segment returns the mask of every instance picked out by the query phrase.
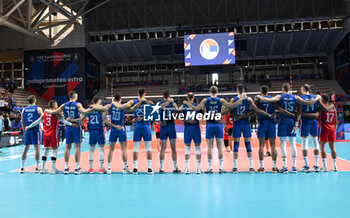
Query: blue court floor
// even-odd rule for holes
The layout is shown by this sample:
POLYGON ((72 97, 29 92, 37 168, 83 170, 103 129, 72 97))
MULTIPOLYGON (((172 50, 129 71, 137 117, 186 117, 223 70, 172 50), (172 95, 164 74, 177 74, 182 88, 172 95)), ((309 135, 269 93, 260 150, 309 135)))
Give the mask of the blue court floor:
MULTIPOLYGON (((78 176, 25 174, 10 172, 19 168, 22 146, 1 149, 0 160, 0 217, 51 217, 84 217, 168 217, 240 217, 329 218, 350 218, 350 172, 297 174, 256 174, 240 173, 236 175, 227 173, 222 175, 216 174, 210 175, 156 174, 152 175, 140 174, 136 176, 117 173, 110 175, 82 175, 78 176)), ((341 142, 336 144, 339 157, 350 160, 350 143, 341 142)), ((34 165, 32 149, 28 158, 27 166, 34 165)), ((82 147, 85 152, 88 147, 85 139, 82 147)), ((59 157, 64 157, 62 148, 59 153, 59 157)))

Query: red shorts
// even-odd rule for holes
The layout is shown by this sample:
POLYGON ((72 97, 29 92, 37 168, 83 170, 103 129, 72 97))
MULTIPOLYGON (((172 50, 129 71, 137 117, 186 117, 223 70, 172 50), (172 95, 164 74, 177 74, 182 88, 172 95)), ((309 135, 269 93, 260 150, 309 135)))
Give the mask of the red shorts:
POLYGON ((336 134, 334 129, 334 131, 326 130, 328 131, 322 130, 320 136, 320 141, 323 142, 332 142, 336 141, 336 134))
POLYGON ((44 147, 49 148, 58 148, 59 144, 59 140, 56 136, 48 135, 44 135, 44 147))

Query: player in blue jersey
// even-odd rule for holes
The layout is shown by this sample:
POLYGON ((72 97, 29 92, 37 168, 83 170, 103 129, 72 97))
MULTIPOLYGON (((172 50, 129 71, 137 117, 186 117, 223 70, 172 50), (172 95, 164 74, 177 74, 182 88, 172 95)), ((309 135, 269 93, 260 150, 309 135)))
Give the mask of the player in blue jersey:
MULTIPOLYGON (((274 173, 278 173, 279 171, 276 165, 277 155, 277 151, 275 146, 276 130, 276 124, 273 117, 268 117, 264 115, 259 115, 258 118, 259 124, 258 128, 259 148, 259 155, 260 167, 258 170, 259 173, 263 173, 265 172, 264 165, 264 150, 266 138, 269 140, 271 148, 272 157, 273 165, 272 172, 274 173)), ((260 109, 261 109, 270 114, 274 114, 275 112, 275 107, 274 103, 268 103, 264 102, 257 98, 255 98, 254 102, 256 106, 260 109)), ((268 86, 262 86, 260 90, 261 95, 268 98, 272 98, 272 96, 268 94, 269 88, 268 86)))
POLYGON ((293 159, 292 172, 295 173, 297 172, 296 163, 297 165, 297 159, 296 136, 296 132, 297 122, 295 121, 296 109, 296 103, 299 103, 303 105, 311 105, 315 103, 320 100, 320 96, 316 96, 316 98, 309 100, 305 100, 298 96, 290 93, 290 84, 286 83, 282 85, 282 94, 275 96, 271 98, 267 98, 262 96, 256 96, 261 100, 265 102, 270 103, 279 102, 281 116, 280 114, 280 120, 278 128, 278 135, 281 141, 281 150, 283 162, 283 167, 280 172, 283 173, 288 173, 287 160, 287 152, 286 148, 287 142, 287 137, 289 137, 289 141, 292 148, 292 157, 293 159))
MULTIPOLYGON (((84 172, 80 167, 80 159, 81 147, 82 135, 81 126, 77 127, 71 126, 66 126, 66 138, 65 161, 65 167, 64 174, 70 174, 69 167, 69 163, 70 151, 73 143, 75 143, 75 169, 74 173, 77 175, 84 172)), ((80 119, 80 113, 84 114, 84 115, 89 113, 95 109, 92 108, 87 110, 83 107, 81 103, 77 102, 78 98, 77 92, 73 90, 73 91, 69 92, 69 101, 63 104, 57 109, 49 113, 58 114, 63 112, 65 119, 69 120, 70 119, 80 119)))
POLYGON ((178 169, 177 161, 176 144, 176 134, 175 121, 173 116, 177 110, 178 110, 177 105, 170 96, 170 94, 168 90, 167 90, 163 92, 163 99, 160 103, 161 109, 161 116, 160 133, 161 147, 159 156, 160 160, 160 168, 159 173, 164 173, 164 164, 165 152, 167 144, 167 139, 169 138, 171 148, 172 152, 173 166, 173 173, 178 173, 182 172, 178 169))
POLYGON ((131 103, 121 104, 122 98, 120 93, 115 93, 112 103, 107 105, 102 108, 94 108, 98 110, 109 111, 111 118, 111 122, 113 125, 110 132, 109 140, 109 144, 110 148, 108 154, 108 162, 107 175, 112 173, 111 167, 111 163, 113 158, 113 152, 118 139, 121 147, 123 164, 123 173, 126 174, 130 173, 127 163, 127 137, 126 135, 124 115, 126 109, 130 108, 131 103))
MULTIPOLYGON (((318 127, 318 121, 317 117, 308 117, 307 114, 315 114, 320 107, 323 111, 327 111, 331 109, 331 107, 328 108, 320 101, 312 105, 304 105, 298 108, 298 112, 297 116, 296 123, 299 123, 301 117, 301 124, 300 133, 302 141, 302 151, 305 165, 301 168, 300 172, 310 172, 310 168, 308 162, 308 151, 309 135, 311 135, 311 140, 314 148, 315 164, 313 168, 314 172, 320 172, 319 164, 319 160, 320 146, 318 140, 318 134, 319 136, 318 127)), ((317 95, 311 94, 311 88, 309 84, 305 84, 301 86, 301 99, 307 100, 316 98, 317 95)))
POLYGON ((252 109, 259 114, 264 115, 268 117, 273 117, 273 115, 266 112, 256 107, 253 100, 249 97, 246 97, 244 86, 243 84, 238 84, 236 90, 238 95, 232 99, 231 102, 236 102, 243 97, 244 97, 242 102, 238 104, 238 105, 233 111, 233 120, 234 118, 233 127, 233 133, 232 133, 234 140, 234 166, 232 170, 233 174, 238 172, 238 161, 239 141, 242 133, 245 141, 245 145, 249 162, 249 172, 254 173, 255 171, 253 165, 252 153, 251 144, 251 131, 249 118, 252 113, 251 109, 252 109))
MULTIPOLYGON (((35 172, 39 172, 40 150, 40 146, 39 140, 40 142, 40 137, 39 126, 34 126, 36 127, 31 128, 26 131, 24 131, 24 148, 22 155, 21 170, 20 169, 21 174, 26 172, 25 167, 25 163, 30 145, 34 145, 35 151, 36 168, 35 172)), ((35 105, 37 101, 35 95, 31 95, 27 98, 29 105, 23 109, 21 114, 22 118, 22 125, 23 131, 26 127, 31 125, 31 124, 42 116, 43 112, 41 108, 35 105)))
POLYGON ((137 90, 138 95, 138 99, 134 100, 130 100, 130 101, 126 103, 134 112, 134 132, 133 139, 134 143, 133 162, 134 167, 133 174, 137 174, 138 172, 137 161, 138 163, 138 154, 140 146, 141 140, 144 140, 147 153, 148 167, 148 173, 153 175, 152 162, 152 147, 151 149, 152 135, 150 126, 150 122, 144 120, 144 104, 153 104, 153 102, 145 98, 146 92, 142 87, 137 90))
POLYGON ((216 139, 218 151, 218 155, 220 168, 219 169, 219 173, 225 173, 225 170, 223 168, 223 154, 222 150, 223 142, 223 126, 221 122, 221 114, 222 106, 228 108, 233 109, 239 105, 243 101, 246 96, 242 95, 240 99, 233 103, 228 103, 225 99, 217 97, 218 93, 218 88, 215 86, 211 86, 209 91, 210 93, 210 97, 204 99, 196 106, 192 104, 185 100, 183 103, 190 107, 192 109, 197 111, 201 110, 205 110, 206 114, 208 118, 206 128, 206 138, 208 146, 208 159, 209 169, 204 173, 213 173, 212 166, 212 158, 213 142, 215 137, 216 139))
MULTIPOLYGON (((104 149, 105 143, 104 124, 105 124, 113 128, 117 128, 117 126, 111 123, 106 117, 106 113, 102 111, 98 110, 94 110, 88 114, 83 116, 79 119, 70 119, 71 122, 83 122, 88 117, 89 141, 90 148, 89 151, 89 163, 90 167, 89 172, 90 174, 94 173, 93 166, 94 152, 97 143, 99 147, 99 155, 100 167, 98 173, 103 174, 107 172, 103 169, 105 153, 104 149)), ((89 109, 96 108, 101 105, 101 99, 97 96, 93 97, 91 108, 90 106, 89 109)))
MULTIPOLYGON (((196 155, 197 163, 197 168, 196 172, 197 174, 201 174, 202 173, 201 166, 201 150, 200 146, 201 142, 201 133, 200 124, 196 117, 197 112, 193 111, 190 107, 185 104, 184 104, 178 109, 183 112, 184 116, 184 132, 185 154, 185 168, 184 172, 185 174, 189 174, 190 173, 189 168, 190 152, 192 139, 195 144, 196 155)), ((197 106, 197 104, 193 102, 194 100, 194 94, 191 92, 187 94, 187 99, 188 103, 197 106)))

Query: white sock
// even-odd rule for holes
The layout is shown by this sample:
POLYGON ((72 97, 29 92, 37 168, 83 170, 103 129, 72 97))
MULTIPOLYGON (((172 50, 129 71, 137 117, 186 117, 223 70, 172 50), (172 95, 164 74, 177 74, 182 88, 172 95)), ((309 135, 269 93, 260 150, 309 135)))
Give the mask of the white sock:
POLYGON ((51 169, 54 170, 56 169, 56 161, 54 160, 52 161, 52 165, 51 169))
POLYGON ((264 160, 260 160, 260 167, 263 168, 264 168, 264 160))
POLYGON ((42 164, 42 169, 45 169, 46 161, 47 160, 44 161, 43 159, 42 164))
POLYGON ((137 160, 134 160, 133 163, 134 168, 137 169, 137 160))
POLYGON ((78 169, 80 168, 80 163, 79 162, 75 164, 75 168, 78 169))
POLYGON ((338 165, 336 163, 337 159, 333 159, 333 167, 336 167, 338 165))
POLYGON ((295 156, 291 158, 293 158, 293 167, 296 167, 297 163, 297 158, 295 156))
POLYGON ((189 168, 189 160, 185 160, 185 166, 188 170, 189 168))
POLYGON ((212 161, 213 160, 209 159, 208 160, 209 169, 212 169, 212 161))
MULTIPOLYGON (((304 158, 305 166, 309 166, 308 163, 308 157, 306 156, 302 157, 304 158)), ((294 165, 293 164, 293 166, 294 166, 294 165)))
POLYGON ((40 162, 38 161, 36 161, 36 167, 38 170, 40 166, 40 162))
POLYGON ((93 167, 93 160, 89 160, 90 169, 94 168, 93 167))
POLYGON ((108 162, 108 169, 111 169, 111 164, 112 163, 108 162))
POLYGON ((315 166, 318 167, 319 165, 319 155, 315 155, 315 166))
POLYGON ((100 146, 99 149, 99 155, 100 165, 100 169, 103 169, 104 159, 105 154, 104 156, 105 153, 104 146, 100 146))
POLYGON ((201 159, 197 159, 197 168, 200 169, 201 167, 201 159))
POLYGON ((282 158, 283 160, 283 167, 286 168, 287 168, 287 158, 286 157, 282 158))
POLYGON ((25 164, 25 160, 22 160, 21 163, 21 168, 24 168, 25 164))
POLYGON ((152 168, 152 160, 148 160, 147 163, 148 161, 148 168, 152 168))
POLYGON ((219 159, 220 170, 221 169, 223 169, 223 159, 219 159))
POLYGON ((273 167, 276 168, 276 160, 273 160, 273 167))
POLYGON ((239 159, 234 159, 234 168, 237 168, 238 160, 239 159))
POLYGON ((65 162, 65 169, 69 169, 69 165, 68 162, 65 162))
POLYGON ((175 170, 177 167, 177 161, 173 161, 173 166, 175 170))
POLYGON ((253 158, 252 157, 248 157, 249 163, 250 168, 253 168, 253 158))
POLYGON ((163 170, 164 168, 164 160, 160 160, 160 169, 163 170))
POLYGON ((327 165, 326 158, 322 158, 323 166, 323 167, 327 167, 327 165))
POLYGON ((124 169, 127 169, 128 167, 126 160, 124 163, 123 161, 123 165, 124 169))
POLYGON ((103 169, 104 160, 100 160, 100 169, 103 169))

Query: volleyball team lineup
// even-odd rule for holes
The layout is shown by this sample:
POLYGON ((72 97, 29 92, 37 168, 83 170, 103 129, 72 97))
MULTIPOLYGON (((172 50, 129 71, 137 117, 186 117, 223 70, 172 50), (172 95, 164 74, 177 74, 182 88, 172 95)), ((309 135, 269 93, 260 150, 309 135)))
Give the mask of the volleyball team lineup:
POLYGON ((64 157, 65 163, 64 174, 70 174, 69 165, 70 153, 73 143, 75 148, 75 167, 74 174, 86 173, 80 167, 80 153, 82 138, 81 123, 88 117, 89 139, 89 173, 94 173, 93 164, 93 156, 97 144, 99 148, 99 159, 100 163, 98 173, 112 174, 111 166, 114 150, 118 141, 122 150, 123 174, 138 174, 138 155, 142 139, 146 148, 147 158, 148 174, 153 174, 151 144, 152 140, 151 123, 158 129, 156 136, 161 142, 159 153, 160 167, 158 173, 164 173, 165 150, 169 139, 172 154, 173 168, 173 173, 181 173, 177 163, 175 118, 174 113, 183 114, 182 118, 184 122, 185 164, 184 174, 190 174, 189 160, 192 140, 194 144, 197 163, 196 174, 202 173, 201 164, 201 148, 202 140, 198 117, 207 117, 206 124, 206 136, 208 167, 204 172, 208 174, 213 173, 212 163, 213 159, 213 148, 217 147, 218 151, 219 169, 218 173, 226 173, 223 164, 224 132, 233 138, 233 146, 226 145, 229 151, 232 146, 233 153, 233 164, 232 173, 238 173, 239 168, 238 161, 240 138, 243 137, 249 164, 249 173, 255 173, 252 155, 250 117, 254 113, 258 113, 258 121, 257 136, 259 140, 259 167, 257 172, 265 174, 264 161, 264 154, 265 140, 268 139, 271 149, 273 166, 272 173, 305 172, 327 172, 326 153, 325 149, 327 141, 332 153, 333 164, 332 170, 337 172, 336 155, 334 145, 337 122, 337 114, 334 105, 330 103, 328 95, 317 95, 311 94, 311 87, 307 84, 301 85, 301 96, 291 94, 289 84, 285 83, 282 87, 281 94, 271 97, 268 86, 262 86, 259 94, 253 98, 247 96, 243 84, 237 84, 237 96, 228 101, 218 97, 218 89, 215 85, 210 88, 210 97, 204 98, 198 104, 194 103, 195 93, 189 92, 181 107, 177 105, 171 97, 169 91, 164 91, 162 100, 156 106, 160 111, 160 119, 154 122, 147 120, 144 109, 146 105, 153 105, 156 103, 146 98, 146 90, 142 88, 137 89, 138 99, 132 100, 122 103, 122 97, 118 92, 114 95, 112 103, 102 106, 100 97, 94 96, 91 106, 86 109, 77 101, 78 93, 74 91, 69 92, 69 101, 58 107, 56 100, 49 101, 49 110, 44 110, 35 105, 36 101, 36 96, 28 96, 28 106, 22 110, 22 123, 25 128, 23 153, 20 173, 26 173, 25 163, 26 157, 31 144, 35 147, 36 173, 62 173, 56 169, 57 151, 59 146, 58 125, 61 120, 66 126, 66 145, 64 157), (133 151, 133 170, 129 169, 127 162, 127 139, 124 116, 128 111, 134 114, 133 151), (304 160, 304 167, 297 169, 297 156, 296 135, 299 128, 302 141, 302 153, 304 160), (311 168, 308 163, 308 140, 310 136, 314 150, 315 165, 311 168), (109 144, 110 148, 105 159, 105 140, 104 125, 110 126, 109 144), (43 140, 44 152, 40 158, 40 138, 39 125, 43 122, 43 140), (287 166, 287 139, 292 151, 292 166, 287 166), (276 136, 280 138, 280 153, 276 148, 276 136), (277 165, 277 158, 282 158, 283 165, 280 169, 277 165), (52 163, 51 170, 46 169, 46 163, 50 159, 52 163), (107 171, 103 168, 107 158, 107 171), (323 164, 320 168, 320 151, 323 164), (225 114, 230 118, 223 121, 225 114), (210 115, 196 116, 205 113, 210 115))

